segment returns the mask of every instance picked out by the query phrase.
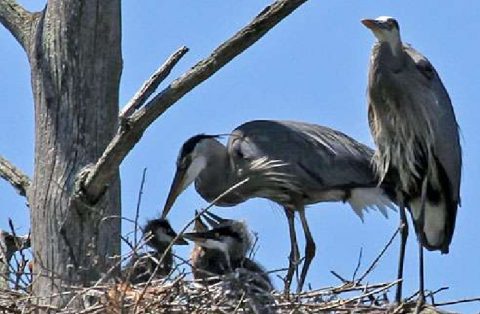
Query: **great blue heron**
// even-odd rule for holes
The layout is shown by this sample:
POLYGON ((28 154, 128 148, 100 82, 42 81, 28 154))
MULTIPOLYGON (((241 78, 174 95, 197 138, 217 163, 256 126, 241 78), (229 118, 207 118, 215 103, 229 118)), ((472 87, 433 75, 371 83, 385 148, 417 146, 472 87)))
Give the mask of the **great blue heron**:
POLYGON ((177 161, 177 170, 163 212, 163 218, 167 215, 178 195, 194 181, 197 192, 207 201, 212 201, 229 187, 245 178, 250 177, 248 181, 216 203, 220 206, 233 206, 255 197, 266 198, 283 206, 288 220, 291 243, 291 249, 285 289, 289 289, 295 267, 299 259, 294 223, 294 211, 298 211, 306 239, 305 258, 297 290, 301 290, 310 264, 315 254, 315 245, 305 215, 305 206, 319 202, 340 201, 349 203, 357 215, 362 218, 363 210, 370 208, 379 208, 386 216, 386 208, 392 205, 383 186, 379 187, 371 163, 373 150, 340 132, 323 126, 291 121, 254 120, 246 123, 236 128, 231 134, 226 147, 217 140, 217 136, 207 135, 197 135, 186 141, 181 148, 177 161))
POLYGON ((146 240, 146 244, 155 250, 149 252, 136 255, 133 256, 123 271, 127 280, 133 284, 147 282, 152 276, 155 278, 162 278, 168 275, 172 271, 173 259, 171 249, 167 249, 171 242, 177 237, 176 241, 173 243, 176 245, 186 245, 189 243, 179 236, 178 238, 176 233, 172 228, 169 222, 165 219, 152 219, 154 220, 149 220, 143 229, 143 235, 146 240))
MULTIPOLYGON (((408 230, 404 206, 410 208, 416 233, 420 244, 420 289, 419 306, 424 303, 423 282, 423 246, 429 250, 439 250, 443 253, 448 253, 454 230, 457 210, 460 203, 461 150, 457 123, 449 96, 437 72, 427 58, 411 47, 402 43, 398 23, 393 17, 382 17, 375 19, 366 19, 361 22, 371 30, 377 39, 372 52, 368 80, 368 113, 370 128, 377 147, 375 158, 378 175, 381 180, 387 176, 397 177, 396 192, 401 205, 401 219, 404 224, 398 276, 402 278, 404 251, 408 230)), ((400 302, 402 289, 400 284, 397 289, 396 301, 400 302)))
POLYGON ((208 283, 216 282, 218 279, 212 279, 212 276, 216 277, 230 273, 235 271, 238 272, 241 280, 251 282, 255 287, 265 291, 269 291, 273 290, 273 286, 268 275, 260 265, 248 257, 247 255, 251 249, 252 244, 251 235, 245 222, 228 219, 224 219, 207 211, 203 216, 210 225, 210 229, 203 221, 200 215, 195 221, 195 225, 194 232, 184 233, 184 237, 195 242, 195 246, 192 252, 191 259, 193 274, 195 279, 199 279, 208 283))

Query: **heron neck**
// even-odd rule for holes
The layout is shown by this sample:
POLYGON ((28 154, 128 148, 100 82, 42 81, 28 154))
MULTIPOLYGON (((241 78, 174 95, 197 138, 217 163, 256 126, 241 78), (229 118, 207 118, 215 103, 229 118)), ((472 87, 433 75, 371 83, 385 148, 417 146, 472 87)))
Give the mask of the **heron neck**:
MULTIPOLYGON (((235 172, 230 162, 227 150, 222 144, 215 140, 216 144, 212 143, 207 152, 206 156, 207 163, 205 168, 200 173, 195 182, 195 187, 197 191, 206 201, 210 202, 223 193, 236 183, 234 174, 235 172)), ((215 204, 221 206, 229 206, 237 204, 243 201, 233 192, 226 195, 215 204)))
POLYGON ((391 69, 393 71, 397 71, 402 68, 405 60, 404 55, 403 46, 400 41, 396 43, 378 42, 374 47, 374 52, 377 56, 376 61, 391 69))

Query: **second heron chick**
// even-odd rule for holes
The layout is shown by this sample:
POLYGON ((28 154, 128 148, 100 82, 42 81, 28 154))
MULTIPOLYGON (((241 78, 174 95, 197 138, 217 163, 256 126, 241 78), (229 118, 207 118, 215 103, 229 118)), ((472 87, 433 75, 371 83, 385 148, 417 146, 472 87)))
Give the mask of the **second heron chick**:
POLYGON ((238 272, 243 279, 250 281, 257 287, 265 291, 269 291, 273 290, 273 286, 268 275, 260 265, 247 256, 252 247, 252 236, 245 222, 229 219, 225 219, 211 213, 206 212, 203 216, 210 226, 211 230, 203 221, 201 217, 197 217, 195 224, 195 231, 182 235, 187 239, 194 241, 196 245, 191 255, 193 270, 193 274, 195 279, 205 280, 211 283, 218 281, 214 277, 231 273, 238 272))
POLYGON ((143 235, 145 239, 145 244, 155 250, 134 255, 125 268, 125 272, 130 282, 134 284, 146 282, 153 276, 155 278, 162 278, 166 276, 171 272, 173 263, 173 257, 170 245, 173 241, 173 245, 186 245, 189 243, 181 237, 177 237, 177 234, 166 219, 151 219, 143 228, 143 235))

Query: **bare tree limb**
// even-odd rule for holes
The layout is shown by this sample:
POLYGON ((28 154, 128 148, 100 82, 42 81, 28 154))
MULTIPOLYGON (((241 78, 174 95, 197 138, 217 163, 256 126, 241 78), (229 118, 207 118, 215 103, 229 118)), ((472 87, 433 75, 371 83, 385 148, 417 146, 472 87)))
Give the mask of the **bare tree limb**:
POLYGON ((183 46, 173 53, 161 67, 155 71, 153 75, 142 86, 121 112, 120 115, 120 121, 127 118, 145 103, 149 96, 153 94, 159 85, 170 73, 173 68, 188 51, 187 47, 183 46))
POLYGON ((26 50, 31 33, 31 29, 33 22, 39 15, 38 13, 32 13, 23 8, 23 7, 14 0, 0 0, 0 23, 4 25, 22 46, 26 50))
POLYGON ((21 196, 26 196, 29 188, 31 184, 30 178, 19 169, 10 162, 1 156, 0 157, 0 176, 11 184, 17 191, 21 196))
POLYGON ((129 128, 120 128, 98 161, 91 169, 83 185, 83 191, 91 201, 95 201, 105 189, 113 175, 129 152, 141 138, 146 129, 164 112, 187 93, 214 74, 226 64, 252 45, 283 19, 308 0, 278 0, 271 5, 267 7, 246 26, 214 50, 210 56, 199 62, 187 72, 175 80, 166 88, 158 94, 142 108, 132 114, 128 122, 129 128))

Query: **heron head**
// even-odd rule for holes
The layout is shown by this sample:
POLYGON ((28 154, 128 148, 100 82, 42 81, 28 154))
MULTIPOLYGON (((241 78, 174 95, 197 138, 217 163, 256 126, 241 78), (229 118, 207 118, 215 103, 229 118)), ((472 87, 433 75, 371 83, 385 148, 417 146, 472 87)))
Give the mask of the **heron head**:
POLYGON ((244 222, 233 220, 224 220, 228 222, 219 225, 209 230, 198 232, 192 232, 183 234, 185 238, 195 242, 198 245, 204 248, 219 251, 229 257, 236 258, 244 257, 251 245, 250 234, 246 225, 244 222))
POLYGON ((208 141, 218 136, 201 134, 188 139, 183 145, 178 156, 176 165, 177 167, 175 175, 163 210, 162 217, 165 218, 179 194, 180 194, 193 182, 207 165, 208 141))
POLYGON ((396 19, 392 17, 386 16, 381 16, 375 19, 364 19, 361 21, 363 25, 370 29, 379 42, 383 42, 388 43, 392 47, 397 46, 401 41, 400 36, 399 25, 396 19))
POLYGON ((157 219, 149 220, 143 229, 144 234, 147 236, 147 240, 146 244, 153 248, 158 250, 166 246, 171 242, 175 240, 174 244, 179 245, 186 245, 189 243, 182 237, 177 237, 177 233, 173 229, 170 224, 166 219, 157 219))

